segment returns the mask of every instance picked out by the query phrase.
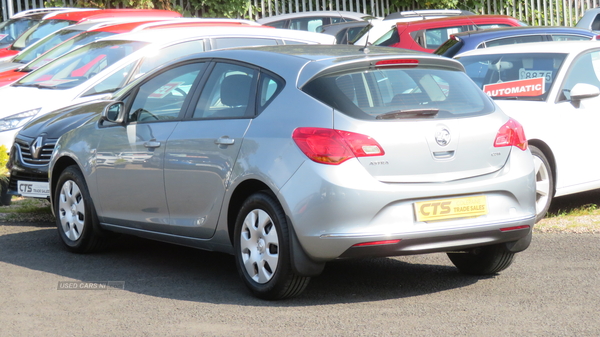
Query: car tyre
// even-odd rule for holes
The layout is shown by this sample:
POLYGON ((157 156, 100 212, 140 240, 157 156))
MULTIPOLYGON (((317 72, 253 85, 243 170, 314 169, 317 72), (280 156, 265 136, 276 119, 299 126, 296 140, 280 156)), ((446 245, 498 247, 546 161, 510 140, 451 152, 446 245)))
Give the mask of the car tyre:
POLYGON ((534 146, 530 146, 530 150, 533 156, 535 172, 536 186, 536 223, 543 219, 548 211, 554 194, 554 181, 551 167, 544 153, 538 148, 534 146))
POLYGON ((509 267, 513 261, 515 253, 510 252, 507 248, 505 244, 497 244, 488 246, 474 248, 465 252, 447 254, 454 265, 463 273, 473 275, 487 275, 497 273, 509 267))
POLYGON ((84 178, 80 170, 75 166, 69 166, 61 174, 58 180, 54 203, 58 233, 62 241, 68 250, 77 253, 88 253, 100 250, 106 246, 110 238, 109 234, 99 228, 99 221, 84 178))
POLYGON ((263 192, 258 192, 246 199, 237 216, 234 234, 234 242, 236 266, 240 276, 246 285, 255 296, 268 300, 275 300, 287 298, 299 295, 308 285, 310 277, 304 277, 294 274, 291 263, 289 236, 285 213, 279 203, 270 195, 263 192))

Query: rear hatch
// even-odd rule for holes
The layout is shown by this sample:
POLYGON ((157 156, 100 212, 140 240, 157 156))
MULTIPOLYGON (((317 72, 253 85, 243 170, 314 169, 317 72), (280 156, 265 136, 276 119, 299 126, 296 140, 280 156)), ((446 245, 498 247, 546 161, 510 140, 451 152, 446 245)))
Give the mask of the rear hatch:
MULTIPOLYGON (((365 149, 365 155, 356 155, 357 159, 373 177, 383 182, 442 182, 474 177, 497 171, 507 162, 512 146, 517 144, 512 137, 520 126, 498 110, 489 98, 460 70, 452 70, 447 67, 421 66, 417 59, 410 67, 394 66, 347 71, 321 76, 309 82, 302 88, 308 94, 332 107, 334 111, 334 128, 366 136, 374 142, 363 139, 359 147, 365 149)), ((524 136, 518 138, 525 143, 524 136)))

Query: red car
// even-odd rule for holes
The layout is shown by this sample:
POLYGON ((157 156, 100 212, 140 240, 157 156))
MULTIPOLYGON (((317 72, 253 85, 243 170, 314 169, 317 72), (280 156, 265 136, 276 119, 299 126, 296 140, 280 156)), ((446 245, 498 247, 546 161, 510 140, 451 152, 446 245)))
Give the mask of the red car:
POLYGON ((374 45, 395 47, 422 51, 432 53, 452 35, 459 32, 513 26, 526 26, 526 24, 510 16, 498 15, 476 15, 474 16, 461 16, 406 22, 398 22, 395 27, 375 42, 374 45))
POLYGON ((79 23, 95 20, 108 20, 116 18, 125 17, 139 18, 142 17, 150 19, 161 18, 170 18, 183 17, 180 13, 172 11, 160 10, 130 9, 107 9, 105 10, 96 9, 92 10, 78 10, 66 12, 62 12, 47 16, 40 22, 26 31, 13 42, 11 46, 0 50, 0 58, 11 56, 16 54, 36 41, 62 28, 79 23))
MULTIPOLYGON (((242 20, 216 19, 180 19, 182 20, 153 21, 141 21, 135 22, 117 23, 104 26, 86 31, 82 31, 82 33, 67 40, 46 52, 26 65, 22 65, 17 70, 18 64, 12 69, 0 72, 0 87, 4 86, 16 81, 30 72, 38 68, 60 56, 80 46, 107 36, 145 29, 159 29, 189 27, 214 26, 219 26, 260 25, 250 21, 242 20)), ((268 26, 261 26, 261 28, 275 29, 268 26)))

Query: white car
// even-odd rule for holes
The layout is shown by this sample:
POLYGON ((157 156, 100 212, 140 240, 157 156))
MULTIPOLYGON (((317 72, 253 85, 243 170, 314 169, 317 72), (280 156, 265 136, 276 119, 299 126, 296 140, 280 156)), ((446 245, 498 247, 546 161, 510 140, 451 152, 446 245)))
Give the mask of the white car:
POLYGON ((290 44, 332 44, 335 38, 329 35, 309 32, 277 29, 261 26, 219 27, 205 27, 152 29, 107 37, 76 49, 37 69, 9 86, 0 88, 0 100, 3 104, 0 114, 0 145, 5 145, 7 149, 11 148, 16 133, 30 120, 62 107, 101 98, 117 90, 146 72, 166 62, 191 54, 209 50, 243 46, 290 44))
POLYGON ((562 42, 530 43, 472 50, 455 57, 465 66, 467 73, 496 103, 506 113, 523 125, 535 162, 536 169, 537 211, 537 221, 545 216, 553 197, 566 195, 600 188, 600 162, 593 153, 597 150, 595 143, 597 129, 600 124, 600 44, 594 41, 564 41, 562 42))

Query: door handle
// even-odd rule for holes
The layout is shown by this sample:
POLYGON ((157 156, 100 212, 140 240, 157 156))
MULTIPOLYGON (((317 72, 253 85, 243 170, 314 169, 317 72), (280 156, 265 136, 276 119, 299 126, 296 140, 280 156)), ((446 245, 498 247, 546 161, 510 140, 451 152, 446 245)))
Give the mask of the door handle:
POLYGON ((227 136, 223 136, 216 140, 215 139, 215 144, 220 145, 233 145, 235 141, 235 139, 230 138, 227 136))
POLYGON ((157 141, 154 139, 153 139, 149 141, 144 143, 144 147, 149 148, 156 148, 160 147, 161 143, 157 141))

